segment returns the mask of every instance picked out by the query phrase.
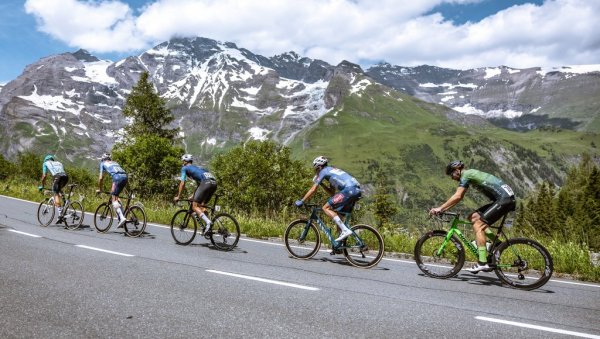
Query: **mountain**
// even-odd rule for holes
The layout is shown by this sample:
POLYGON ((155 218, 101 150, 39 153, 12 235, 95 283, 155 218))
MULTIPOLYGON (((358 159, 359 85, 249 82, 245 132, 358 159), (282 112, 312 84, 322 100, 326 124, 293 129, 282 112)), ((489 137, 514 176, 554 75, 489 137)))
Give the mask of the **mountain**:
POLYGON ((537 68, 517 69, 504 66, 461 70, 446 69, 430 66, 406 67, 381 63, 368 69, 367 74, 381 83, 426 101, 445 105, 465 114, 472 114, 484 117, 501 127, 517 130, 529 130, 542 126, 548 126, 600 133, 600 65, 570 66, 548 69, 537 68))

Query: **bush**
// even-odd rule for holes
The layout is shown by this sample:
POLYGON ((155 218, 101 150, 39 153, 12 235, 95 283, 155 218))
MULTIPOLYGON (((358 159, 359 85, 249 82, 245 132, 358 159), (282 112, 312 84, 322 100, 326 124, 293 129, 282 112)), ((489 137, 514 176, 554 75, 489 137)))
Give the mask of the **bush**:
POLYGON ((41 179, 42 173, 43 158, 33 153, 29 152, 24 152, 26 153, 21 153, 17 156, 16 169, 17 174, 28 179, 39 180, 41 179))
POLYGON ((0 180, 3 180, 9 177, 14 175, 16 171, 16 168, 14 164, 4 158, 4 156, 0 154, 0 180))

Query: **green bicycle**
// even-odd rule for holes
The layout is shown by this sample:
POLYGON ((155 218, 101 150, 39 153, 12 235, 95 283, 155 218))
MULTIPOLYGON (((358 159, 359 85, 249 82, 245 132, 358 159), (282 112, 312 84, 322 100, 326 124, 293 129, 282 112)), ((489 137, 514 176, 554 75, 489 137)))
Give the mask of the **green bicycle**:
MULTIPOLYGON (((533 240, 525 238, 513 238, 509 239, 503 229, 506 216, 505 214, 498 227, 489 226, 497 230, 495 239, 488 251, 488 264, 501 281, 513 288, 531 290, 541 287, 549 280, 553 272, 553 262, 550 253, 540 244, 533 240)), ((460 220, 458 213, 445 212, 433 217, 442 223, 450 223, 449 231, 441 230, 429 231, 420 238, 415 245, 414 254, 415 260, 419 268, 425 275, 435 278, 450 278, 458 274, 465 262, 465 247, 477 257, 477 249, 458 229, 458 225, 471 225, 469 221, 460 220)))

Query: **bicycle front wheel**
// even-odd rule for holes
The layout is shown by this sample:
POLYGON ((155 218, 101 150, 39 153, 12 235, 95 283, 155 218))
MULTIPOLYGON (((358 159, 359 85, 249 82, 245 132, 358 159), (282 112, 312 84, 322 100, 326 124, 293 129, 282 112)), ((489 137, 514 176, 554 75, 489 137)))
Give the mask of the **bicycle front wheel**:
POLYGON ((419 268, 425 275, 435 278, 449 278, 455 276, 461 269, 464 263, 465 257, 465 252, 460 240, 453 235, 447 242, 446 240, 447 232, 442 230, 435 230, 424 234, 416 243, 414 253, 415 261, 419 268))
POLYGON ((229 251, 236 247, 240 236, 240 228, 238 222, 231 215, 224 213, 220 213, 213 218, 212 223, 210 237, 211 243, 219 250, 229 251))
POLYGON ((182 209, 175 213, 172 219, 170 228, 172 236, 176 243, 180 245, 186 245, 190 244, 193 240, 196 234, 197 230, 197 223, 195 219, 188 212, 188 210, 182 209))
POLYGON ((141 206, 133 205, 126 211, 125 215, 126 221, 124 224, 124 229, 126 234, 131 237, 138 237, 143 234, 147 224, 145 211, 141 206))
POLYGON ((343 249, 344 254, 349 263, 356 267, 365 268, 371 268, 378 264, 382 259, 384 252, 384 242, 382 237, 376 229, 368 225, 356 225, 351 227, 353 234, 345 239, 345 243, 343 249))
POLYGON ((40 225, 45 227, 49 225, 52 221, 54 217, 55 213, 55 208, 53 199, 44 199, 39 205, 37 213, 37 217, 40 225))
POLYGON ((284 234, 285 245, 287 250, 292 257, 302 259, 308 259, 313 257, 319 250, 321 243, 320 234, 315 225, 307 220, 296 220, 289 224, 284 234))
POLYGON ((536 241, 524 238, 514 238, 500 244, 494 253, 492 261, 496 266, 495 271, 496 275, 505 283, 514 288, 528 290, 532 290, 541 287, 550 279, 553 272, 553 262, 550 253, 540 244, 536 241))
POLYGON ((105 202, 99 205, 95 212, 94 217, 94 225, 97 231, 101 233, 106 233, 110 228, 113 222, 114 217, 112 209, 109 204, 105 202))
POLYGON ((71 202, 68 206, 65 212, 64 219, 67 229, 73 230, 78 228, 82 223, 84 218, 84 214, 83 207, 81 203, 76 201, 77 202, 71 202))

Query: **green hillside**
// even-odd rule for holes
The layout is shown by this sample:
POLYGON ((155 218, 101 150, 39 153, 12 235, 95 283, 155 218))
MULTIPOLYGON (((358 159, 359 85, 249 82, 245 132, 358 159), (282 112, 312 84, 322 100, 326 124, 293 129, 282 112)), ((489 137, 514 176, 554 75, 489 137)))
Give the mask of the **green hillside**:
MULTIPOLYGON (((484 122, 469 125, 451 121, 446 116, 447 107, 427 103, 381 86, 371 85, 359 96, 355 94, 346 96, 340 105, 297 136, 290 145, 295 156, 308 162, 318 155, 326 155, 331 159, 331 163, 352 173, 372 194, 375 175, 378 171, 383 172, 400 205, 409 209, 425 209, 441 202, 453 192, 456 184, 443 175, 445 163, 453 159, 461 159, 471 167, 497 174, 512 186, 522 198, 540 182, 545 180, 561 185, 568 166, 575 164, 581 153, 586 152, 594 156, 600 155, 596 146, 600 144, 600 137, 595 134, 553 129, 521 133, 501 129, 484 122)), ((479 197, 469 194, 470 198, 480 201, 479 197)), ((466 205, 474 205, 474 200, 469 200, 466 205)))

